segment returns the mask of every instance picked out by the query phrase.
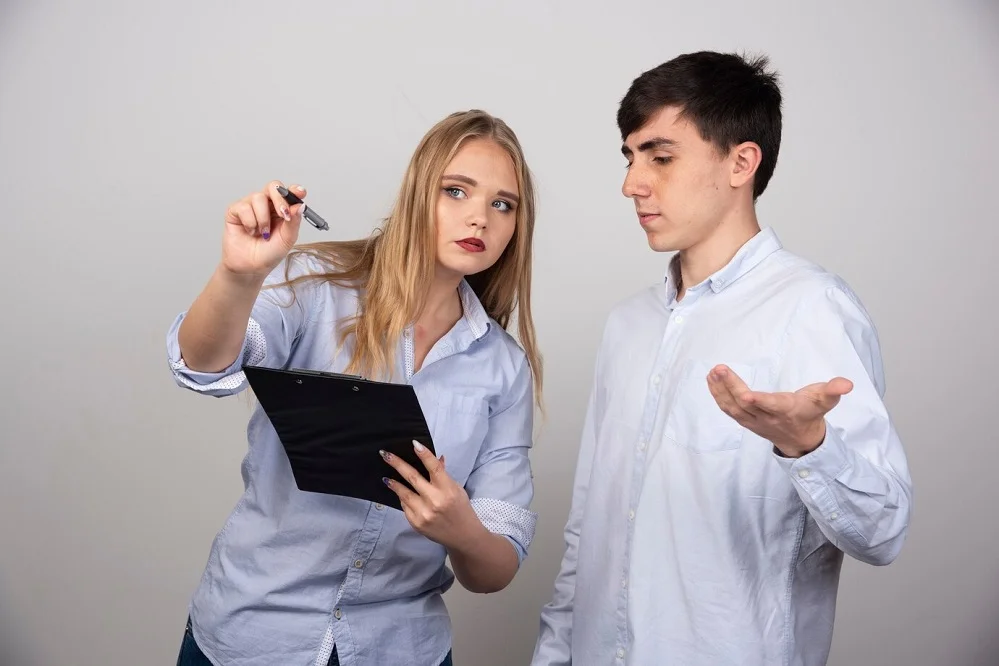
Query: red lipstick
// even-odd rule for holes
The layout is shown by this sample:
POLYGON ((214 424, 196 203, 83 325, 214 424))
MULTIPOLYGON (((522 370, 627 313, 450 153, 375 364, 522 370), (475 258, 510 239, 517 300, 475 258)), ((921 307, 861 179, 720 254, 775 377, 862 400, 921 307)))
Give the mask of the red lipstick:
POLYGON ((467 251, 472 252, 483 252, 486 248, 485 244, 481 239, 475 238, 466 238, 455 242, 461 247, 467 251))

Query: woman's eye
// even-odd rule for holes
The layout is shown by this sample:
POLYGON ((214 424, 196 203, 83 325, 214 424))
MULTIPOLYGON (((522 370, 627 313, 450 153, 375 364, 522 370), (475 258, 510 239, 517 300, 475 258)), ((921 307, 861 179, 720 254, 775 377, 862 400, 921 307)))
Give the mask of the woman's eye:
POLYGON ((444 190, 447 194, 453 198, 460 198, 465 195, 462 189, 458 187, 445 187, 444 190))
POLYGON ((508 202, 502 200, 498 200, 493 203, 494 207, 498 208, 502 212, 508 212, 513 210, 512 205, 508 202))

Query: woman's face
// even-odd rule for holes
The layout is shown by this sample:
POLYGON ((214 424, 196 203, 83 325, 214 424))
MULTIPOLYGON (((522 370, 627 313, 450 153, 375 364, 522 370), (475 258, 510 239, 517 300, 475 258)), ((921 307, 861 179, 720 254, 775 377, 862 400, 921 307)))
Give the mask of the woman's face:
POLYGON ((514 162, 508 152, 490 139, 471 139, 464 143, 447 167, 442 178, 436 206, 437 258, 438 271, 443 270, 463 277, 484 271, 496 263, 508 245, 515 231, 519 191, 514 162))

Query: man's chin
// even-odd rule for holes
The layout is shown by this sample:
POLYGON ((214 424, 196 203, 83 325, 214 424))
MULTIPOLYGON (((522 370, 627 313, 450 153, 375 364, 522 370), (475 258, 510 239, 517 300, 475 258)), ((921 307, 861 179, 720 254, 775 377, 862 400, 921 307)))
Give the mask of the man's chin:
POLYGON ((668 235, 661 232, 647 231, 646 233, 649 246, 654 252, 674 252, 680 249, 677 245, 676 239, 670 238, 668 235))

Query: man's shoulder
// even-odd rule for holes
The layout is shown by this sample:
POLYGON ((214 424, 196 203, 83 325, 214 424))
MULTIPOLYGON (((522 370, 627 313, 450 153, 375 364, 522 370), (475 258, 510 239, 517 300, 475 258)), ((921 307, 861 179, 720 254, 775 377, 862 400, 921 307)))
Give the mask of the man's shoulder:
POLYGON ((773 254, 768 267, 767 283, 786 296, 796 296, 803 299, 818 298, 831 292, 839 292, 851 300, 859 301, 858 297, 847 281, 838 274, 813 261, 785 249, 781 249, 773 254))
POLYGON ((851 321, 866 330, 874 328, 874 321, 858 294, 842 276, 810 260, 786 250, 775 252, 768 268, 771 274, 766 276, 769 289, 800 318, 829 317, 831 321, 851 321))

